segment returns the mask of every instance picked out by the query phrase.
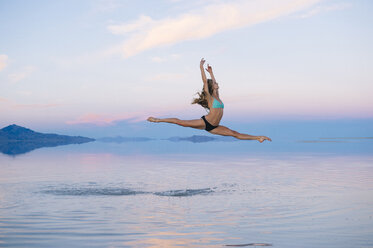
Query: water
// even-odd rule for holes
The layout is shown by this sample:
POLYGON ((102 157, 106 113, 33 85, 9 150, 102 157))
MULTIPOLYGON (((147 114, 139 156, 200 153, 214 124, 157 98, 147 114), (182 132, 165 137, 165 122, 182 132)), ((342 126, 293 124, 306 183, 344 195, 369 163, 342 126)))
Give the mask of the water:
POLYGON ((159 143, 133 144, 104 144, 94 143, 41 149, 15 157, 0 154, 0 247, 230 247, 226 245, 245 245, 249 247, 268 245, 276 247, 373 247, 373 158, 372 154, 315 152, 243 152, 243 145, 258 147, 257 143, 239 143, 229 144, 222 142, 215 145, 215 150, 211 148, 214 144, 159 143), (241 145, 239 152, 223 152, 220 146, 241 145), (185 150, 190 145, 197 150, 209 146, 208 153, 185 150), (162 154, 148 150, 153 145, 158 152, 160 145, 167 146, 162 154))

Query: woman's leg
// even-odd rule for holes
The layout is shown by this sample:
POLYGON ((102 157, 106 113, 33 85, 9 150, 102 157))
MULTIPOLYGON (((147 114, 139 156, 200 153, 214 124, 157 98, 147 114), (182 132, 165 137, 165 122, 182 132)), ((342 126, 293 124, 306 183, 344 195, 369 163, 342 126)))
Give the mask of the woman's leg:
POLYGON ((204 129, 205 127, 205 125, 202 119, 190 120, 181 120, 177 118, 162 118, 164 119, 159 118, 149 117, 147 120, 151 122, 163 122, 175 124, 185 127, 189 127, 199 129, 204 129))
POLYGON ((230 129, 224 126, 219 125, 218 127, 210 131, 210 133, 218 135, 227 136, 231 136, 241 140, 258 140, 261 144, 264 140, 268 140, 271 141, 271 139, 265 136, 254 136, 246 134, 243 134, 230 129))

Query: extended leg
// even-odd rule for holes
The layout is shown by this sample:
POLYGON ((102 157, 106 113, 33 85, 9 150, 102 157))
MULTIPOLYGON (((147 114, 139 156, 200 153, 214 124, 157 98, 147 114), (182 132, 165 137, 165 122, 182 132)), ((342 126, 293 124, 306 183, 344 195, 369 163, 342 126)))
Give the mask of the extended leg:
POLYGON ((175 124, 185 127, 189 127, 199 129, 204 129, 205 127, 205 125, 202 119, 190 120, 181 120, 177 118, 162 118, 164 119, 159 118, 149 117, 147 120, 151 122, 163 122, 175 124))
POLYGON ((231 136, 241 140, 258 140, 261 144, 264 140, 268 140, 271 141, 271 139, 265 136, 256 136, 245 134, 240 133, 230 129, 224 126, 219 125, 218 127, 210 131, 210 133, 218 135, 227 136, 231 136))

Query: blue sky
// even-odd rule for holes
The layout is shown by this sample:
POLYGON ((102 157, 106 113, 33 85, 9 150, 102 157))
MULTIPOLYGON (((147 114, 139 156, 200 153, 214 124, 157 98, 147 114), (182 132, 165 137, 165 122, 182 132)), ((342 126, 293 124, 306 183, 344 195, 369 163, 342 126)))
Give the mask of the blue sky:
POLYGON ((372 2, 365 0, 348 1, 344 0, 253 0, 249 1, 237 0, 228 1, 218 0, 98 1, 0 1, 0 126, 14 123, 31 127, 75 129, 84 125, 113 128, 124 123, 130 127, 142 124, 147 116, 174 117, 189 119, 198 118, 206 112, 201 107, 190 104, 194 94, 202 88, 199 70, 199 60, 203 57, 212 65, 219 83, 221 98, 225 104, 225 119, 239 123, 260 121, 287 120, 371 119, 373 115, 373 72, 372 2))

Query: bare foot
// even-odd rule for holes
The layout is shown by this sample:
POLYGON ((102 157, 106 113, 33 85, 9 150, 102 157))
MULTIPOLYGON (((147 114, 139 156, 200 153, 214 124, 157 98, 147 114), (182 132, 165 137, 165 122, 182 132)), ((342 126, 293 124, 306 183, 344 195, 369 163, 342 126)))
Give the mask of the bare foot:
POLYGON ((264 140, 272 141, 269 137, 263 136, 259 136, 258 140, 261 144, 264 140))
POLYGON ((158 118, 150 117, 147 119, 149 122, 159 122, 159 119, 158 118))

